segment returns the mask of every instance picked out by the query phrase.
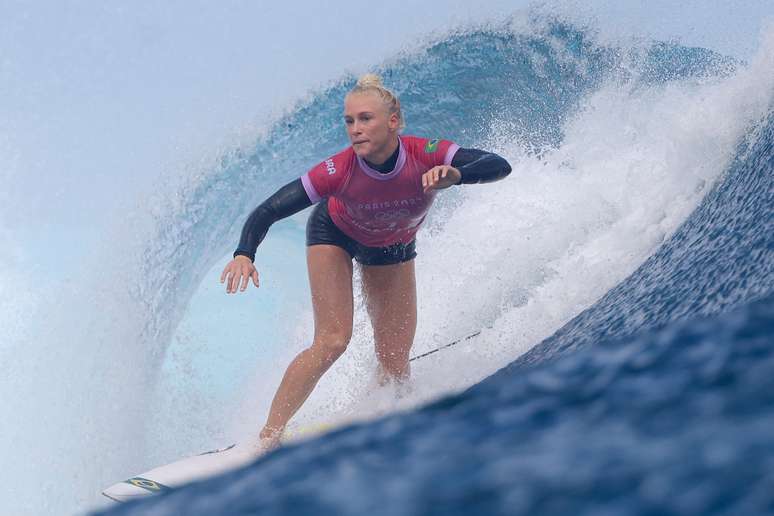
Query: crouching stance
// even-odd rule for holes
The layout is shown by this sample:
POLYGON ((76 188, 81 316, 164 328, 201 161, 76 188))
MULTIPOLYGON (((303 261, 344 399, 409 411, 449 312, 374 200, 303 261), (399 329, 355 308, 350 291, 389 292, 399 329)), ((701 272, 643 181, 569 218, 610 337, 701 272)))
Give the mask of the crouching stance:
POLYGON ((345 351, 352 337, 353 321, 353 259, 361 266, 367 310, 373 326, 380 381, 404 382, 410 377, 409 356, 417 325, 417 303, 414 259, 417 255, 415 238, 438 192, 454 185, 491 182, 506 177, 512 170, 506 161, 495 154, 475 149, 461 148, 451 141, 402 135, 403 117, 398 99, 382 85, 378 75, 365 75, 347 95, 344 102, 344 121, 351 146, 315 166, 302 177, 284 186, 252 212, 244 226, 234 258, 220 275, 228 293, 245 291, 251 279, 257 288, 260 279, 253 263, 257 248, 272 223, 315 204, 306 228, 307 260, 314 315, 314 339, 311 345, 296 356, 287 369, 273 400, 266 423, 260 433, 263 448, 272 448, 278 444, 287 423, 308 397, 321 377, 345 351))

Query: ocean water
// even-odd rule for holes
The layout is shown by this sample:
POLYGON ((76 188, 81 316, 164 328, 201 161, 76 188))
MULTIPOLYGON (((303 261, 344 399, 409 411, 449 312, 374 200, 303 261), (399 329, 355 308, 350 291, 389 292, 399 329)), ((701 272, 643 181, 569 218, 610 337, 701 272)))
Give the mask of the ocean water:
MULTIPOLYGON (((512 514, 754 514, 774 512, 771 381, 774 325, 774 31, 739 21, 767 14, 765 6, 725 13, 729 6, 693 7, 699 27, 711 15, 728 19, 728 32, 680 27, 678 7, 653 5, 651 17, 633 7, 625 16, 610 2, 597 2, 598 19, 571 2, 530 8, 505 2, 479 18, 450 2, 429 34, 407 24, 402 37, 380 39, 350 63, 338 52, 285 59, 273 80, 288 83, 287 91, 261 91, 273 104, 253 107, 245 90, 163 83, 165 67, 199 85, 206 71, 183 63, 243 62, 251 53, 228 44, 226 25, 236 34, 250 32, 250 17, 204 8, 192 32, 221 42, 220 54, 186 38, 182 47, 166 46, 182 8, 105 8, 84 18, 99 21, 72 41, 42 38, 68 57, 68 44, 94 53, 72 59, 70 77, 52 56, 49 82, 30 82, 24 97, 4 82, 9 116, 0 122, 1 202, 0 306, 5 334, 0 350, 4 462, 15 465, 0 476, 8 492, 0 512, 11 514, 263 514, 449 514, 478 512, 512 514), (262 199, 347 143, 340 122, 341 99, 360 72, 378 71, 405 105, 408 134, 436 136, 501 153, 515 170, 504 182, 448 190, 440 197, 419 239, 417 264, 420 320, 413 353, 419 355, 458 340, 458 344, 413 362, 413 390, 401 399, 374 385, 370 330, 356 269, 355 335, 348 351, 323 379, 292 424, 334 423, 335 431, 287 446, 243 469, 137 504, 115 507, 98 496, 104 486, 179 457, 255 437, 288 360, 309 343, 313 332, 302 237, 307 212, 276 224, 258 253, 261 289, 228 298, 218 280, 247 214, 262 199), (87 120, 91 111, 119 120, 66 133, 70 116, 87 120), (117 107, 139 99, 155 108, 129 115, 117 107), (131 34, 125 48, 108 45, 110 32, 131 34), (88 93, 89 103, 77 103, 79 83, 88 93), (207 105, 208 87, 225 100, 207 105), (72 112, 55 106, 72 100, 72 112)), ((0 38, 6 48, 25 35, 26 11, 16 5, 14 24, 0 38)), ((260 14, 286 22, 292 15, 279 7, 260 14)), ((0 69, 16 73, 20 62, 6 57, 0 69)), ((64 27, 80 19, 76 8, 59 20, 64 27)), ((320 47, 354 41, 351 33, 320 47)), ((290 52, 277 42, 271 52, 290 52)))
MULTIPOLYGON (((774 120, 771 46, 746 64, 704 49, 657 42, 635 52, 601 44, 588 32, 558 21, 535 22, 531 30, 473 31, 452 36, 386 65, 381 71, 411 108, 410 131, 435 134, 440 126, 449 138, 496 149, 511 158, 515 172, 502 185, 473 188, 448 197, 434 214, 422 248, 420 296, 434 297, 434 329, 424 328, 416 345, 432 348, 433 337, 465 333, 470 319, 482 324, 482 334, 416 363, 416 392, 411 400, 322 436, 280 450, 239 471, 179 489, 161 497, 114 509, 104 514, 470 514, 754 514, 774 511, 774 444, 768 431, 774 421, 771 391, 774 374, 774 120)), ((254 152, 226 159, 221 173, 246 179, 264 169, 262 147, 295 149, 298 137, 311 155, 281 156, 296 171, 304 159, 336 152, 338 129, 325 123, 336 116, 335 102, 352 83, 345 79, 284 118, 254 152)), ((338 364, 306 416, 323 419, 346 411, 368 380, 356 373, 369 363, 364 342, 350 363, 338 364)))

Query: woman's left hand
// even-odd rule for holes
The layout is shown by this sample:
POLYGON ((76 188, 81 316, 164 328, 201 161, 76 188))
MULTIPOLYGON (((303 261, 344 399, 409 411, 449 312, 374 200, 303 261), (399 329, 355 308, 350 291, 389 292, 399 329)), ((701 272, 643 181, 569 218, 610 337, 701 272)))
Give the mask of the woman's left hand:
POLYGON ((447 165, 440 165, 432 168, 422 175, 422 185, 425 193, 431 190, 438 190, 447 188, 459 182, 462 177, 461 173, 457 168, 447 165))

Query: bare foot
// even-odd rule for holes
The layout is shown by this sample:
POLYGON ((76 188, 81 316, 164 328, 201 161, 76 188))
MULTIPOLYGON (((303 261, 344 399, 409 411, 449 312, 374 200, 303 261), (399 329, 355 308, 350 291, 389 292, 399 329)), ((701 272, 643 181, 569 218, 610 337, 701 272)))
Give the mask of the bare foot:
POLYGON ((268 427, 264 427, 259 434, 258 448, 259 454, 267 453, 277 448, 281 445, 281 439, 285 428, 277 429, 268 427))

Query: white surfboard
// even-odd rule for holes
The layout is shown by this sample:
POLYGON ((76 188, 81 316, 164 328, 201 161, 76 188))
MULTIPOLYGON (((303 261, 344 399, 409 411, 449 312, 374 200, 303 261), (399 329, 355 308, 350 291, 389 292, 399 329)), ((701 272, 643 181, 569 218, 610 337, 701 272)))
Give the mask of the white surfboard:
MULTIPOLYGON (((227 447, 206 452, 179 460, 153 469, 112 485, 102 491, 103 495, 117 502, 126 502, 160 493, 176 487, 246 465, 261 455, 254 446, 233 444, 227 447)), ((288 430, 283 438, 283 444, 313 436, 330 429, 332 425, 318 425, 305 426, 294 430, 288 430)))
POLYGON ((103 495, 115 501, 124 502, 153 495, 183 485, 187 483, 230 470, 246 464, 260 455, 246 447, 233 444, 224 448, 210 451, 155 468, 113 485, 102 491, 103 495))

